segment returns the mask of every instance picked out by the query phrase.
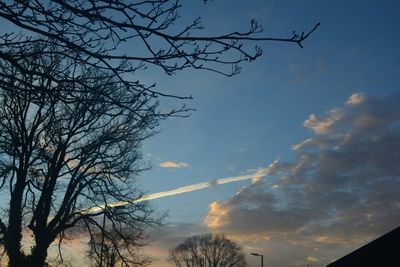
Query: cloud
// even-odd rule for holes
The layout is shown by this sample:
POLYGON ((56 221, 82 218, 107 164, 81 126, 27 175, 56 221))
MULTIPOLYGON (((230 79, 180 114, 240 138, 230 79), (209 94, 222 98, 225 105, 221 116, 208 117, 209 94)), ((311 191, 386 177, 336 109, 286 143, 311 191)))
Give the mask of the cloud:
POLYGON ((257 236, 270 239, 264 245, 284 255, 289 247, 297 253, 286 265, 294 265, 299 262, 317 259, 325 264, 346 252, 356 248, 370 240, 398 226, 400 216, 400 93, 376 99, 363 94, 353 94, 341 107, 333 109, 320 116, 312 115, 304 122, 304 126, 311 130, 311 137, 293 146, 294 160, 289 162, 279 161, 274 164, 275 173, 279 173, 278 181, 271 185, 262 180, 242 189, 228 200, 213 202, 204 221, 211 230, 225 232, 245 241, 248 236, 257 236), (307 251, 317 249, 319 256, 309 255, 307 251))
POLYGON ((149 229, 150 239, 153 239, 152 242, 156 242, 163 245, 162 246, 170 249, 176 246, 187 238, 194 235, 198 235, 206 233, 208 229, 202 225, 197 223, 179 222, 170 222, 165 224, 158 228, 153 228, 149 229))
MULTIPOLYGON (((256 173, 230 177, 204 182, 189 185, 176 188, 171 190, 159 192, 151 194, 145 195, 139 198, 128 200, 130 201, 121 201, 107 204, 107 208, 119 207, 129 205, 135 203, 173 196, 191 192, 208 188, 225 184, 241 181, 249 180, 251 179, 253 183, 260 182, 261 178, 269 174, 274 172, 275 166, 275 162, 274 162, 265 168, 259 168, 256 173)), ((100 206, 95 206, 84 209, 81 210, 81 213, 93 213, 101 211, 105 208, 105 204, 100 206)))
POLYGON ((366 96, 362 93, 356 93, 352 95, 348 98, 348 99, 346 103, 346 104, 351 105, 359 105, 363 103, 366 99, 366 96))
POLYGON ((161 163, 160 162, 159 166, 165 168, 188 168, 191 166, 187 163, 183 162, 181 162, 166 161, 161 163))

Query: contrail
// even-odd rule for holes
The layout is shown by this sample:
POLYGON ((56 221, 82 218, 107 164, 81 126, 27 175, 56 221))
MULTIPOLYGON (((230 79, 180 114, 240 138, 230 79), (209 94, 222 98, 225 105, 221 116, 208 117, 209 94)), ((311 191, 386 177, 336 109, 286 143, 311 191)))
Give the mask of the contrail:
MULTIPOLYGON (((245 175, 231 177, 218 179, 213 181, 203 182, 185 186, 170 190, 156 193, 145 195, 138 199, 130 201, 124 201, 112 203, 107 205, 107 208, 119 207, 127 205, 131 203, 135 203, 166 197, 173 196, 194 191, 225 184, 234 182, 247 180, 254 179, 260 179, 260 178, 268 175, 268 168, 263 168, 256 172, 256 173, 245 175)), ((100 211, 106 207, 103 205, 89 208, 81 211, 83 213, 92 213, 100 211)))

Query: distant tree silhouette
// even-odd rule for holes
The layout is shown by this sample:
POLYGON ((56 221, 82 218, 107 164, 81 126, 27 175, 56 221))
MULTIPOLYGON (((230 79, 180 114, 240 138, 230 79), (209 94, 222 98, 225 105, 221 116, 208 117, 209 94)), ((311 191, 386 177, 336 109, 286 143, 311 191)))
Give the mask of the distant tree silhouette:
POLYGON ((176 247, 170 251, 169 261, 179 267, 243 267, 247 266, 244 253, 242 251, 239 245, 228 239, 224 235, 216 234, 207 234, 188 238, 176 247))
MULTIPOLYGON (((60 78, 58 84, 42 75, 34 75, 30 70, 27 74, 8 62, 0 61, 0 71, 5 75, 0 84, 0 194, 5 198, 1 203, 2 212, 0 216, 0 237, 9 260, 9 266, 16 267, 30 266, 37 267, 44 266, 50 244, 56 241, 61 245, 65 237, 71 237, 71 229, 83 229, 86 236, 101 233, 110 244, 115 244, 114 249, 120 255, 125 255, 125 248, 137 248, 144 245, 143 228, 147 225, 157 224, 158 220, 146 202, 134 202, 142 196, 133 178, 144 168, 137 163, 140 158, 139 148, 142 141, 151 136, 158 121, 169 115, 156 112, 157 103, 152 96, 145 94, 145 87, 128 88, 110 73, 100 69, 91 68, 87 69, 72 62, 68 66, 65 59, 54 51, 46 56, 42 54, 25 58, 20 63, 24 69, 31 70, 60 78), (71 67, 81 68, 79 79, 62 81, 62 72, 71 67), (21 243, 33 236, 33 245, 31 251, 23 251, 21 243), (126 203, 122 209, 107 207, 114 202, 126 203), (103 215, 107 220, 106 228, 99 220, 103 215)), ((127 263, 132 259, 126 256, 118 258, 127 263)), ((133 260, 146 262, 145 258, 137 257, 133 260)))
POLYGON ((120 238, 113 233, 109 233, 106 235, 99 234, 92 234, 90 240, 88 244, 89 248, 87 254, 87 255, 91 262, 93 267, 113 267, 126 265, 127 266, 143 266, 148 264, 151 262, 147 259, 139 256, 137 252, 137 247, 131 242, 125 242, 125 240, 120 238))

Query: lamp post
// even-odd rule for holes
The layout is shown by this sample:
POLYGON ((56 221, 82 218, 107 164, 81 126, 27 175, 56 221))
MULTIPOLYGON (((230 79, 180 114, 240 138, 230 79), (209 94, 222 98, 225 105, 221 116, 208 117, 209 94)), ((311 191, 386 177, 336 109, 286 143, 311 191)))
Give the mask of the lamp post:
POLYGON ((263 254, 254 253, 250 253, 250 255, 256 256, 260 256, 261 258, 261 267, 263 267, 263 254))

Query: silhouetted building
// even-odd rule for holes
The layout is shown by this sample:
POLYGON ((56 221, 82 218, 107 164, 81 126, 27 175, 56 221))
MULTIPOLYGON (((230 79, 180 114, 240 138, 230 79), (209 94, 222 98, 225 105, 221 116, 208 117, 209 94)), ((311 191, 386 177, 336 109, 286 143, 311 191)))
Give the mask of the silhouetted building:
POLYGON ((355 267, 359 266, 364 267, 393 267, 400 266, 400 226, 373 241, 365 245, 345 256, 326 266, 329 267, 355 267))

